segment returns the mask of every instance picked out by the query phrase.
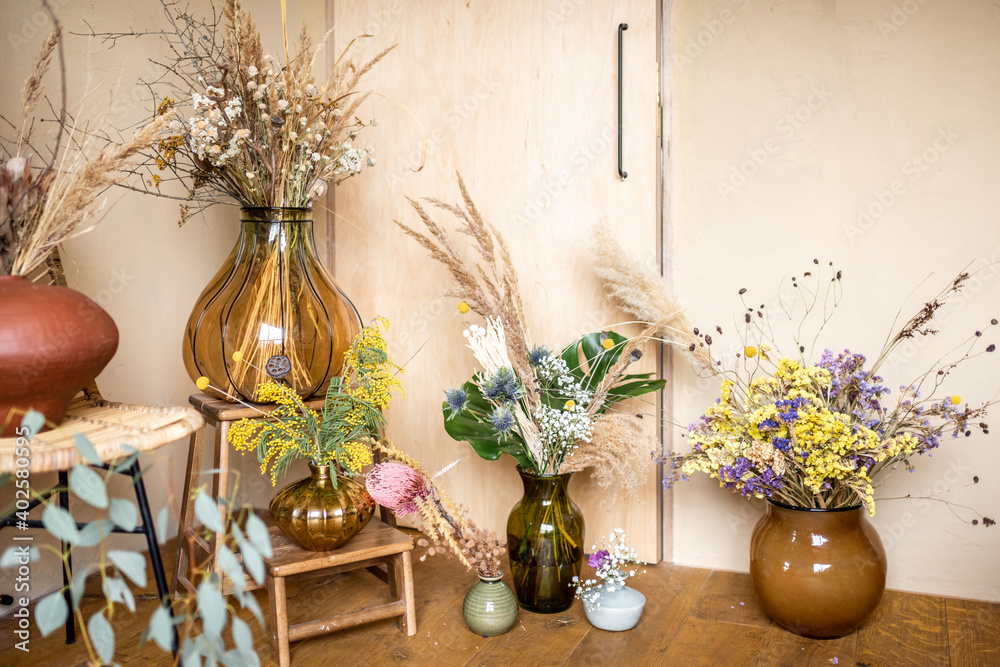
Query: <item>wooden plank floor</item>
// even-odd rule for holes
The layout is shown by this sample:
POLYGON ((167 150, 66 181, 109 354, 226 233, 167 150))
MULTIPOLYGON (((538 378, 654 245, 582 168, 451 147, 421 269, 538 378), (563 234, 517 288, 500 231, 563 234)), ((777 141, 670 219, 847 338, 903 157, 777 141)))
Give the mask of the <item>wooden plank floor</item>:
MULTIPOLYGON (((626 633, 610 633, 591 628, 578 601, 565 614, 537 615, 522 611, 514 629, 504 636, 486 639, 469 632, 462 619, 461 603, 474 578, 453 560, 436 557, 414 562, 418 635, 409 639, 399 631, 393 619, 291 644, 292 665, 571 665, 785 666, 892 667, 903 665, 1000 666, 1000 605, 888 591, 874 616, 858 631, 842 639, 821 641, 797 637, 770 621, 756 602, 748 575, 662 564, 652 569, 634 585, 647 596, 647 606, 638 627, 626 633)), ((295 622, 389 601, 387 587, 365 571, 289 583, 290 621, 295 622)), ((117 660, 124 665, 169 665, 169 659, 153 645, 139 646, 140 636, 155 606, 154 583, 137 591, 137 614, 118 608, 113 619, 118 645, 117 660)), ((82 642, 67 647, 61 630, 42 640, 34 628, 29 655, 14 649, 13 618, 0 618, 0 665, 82 665, 87 659, 82 642)), ((268 637, 248 613, 240 614, 256 632, 256 645, 263 665, 274 665, 268 637)), ((98 582, 89 582, 84 604, 86 618, 102 604, 98 582)), ((174 560, 171 543, 163 549, 169 572, 174 560)), ((256 592, 262 609, 268 609, 267 593, 256 592)))

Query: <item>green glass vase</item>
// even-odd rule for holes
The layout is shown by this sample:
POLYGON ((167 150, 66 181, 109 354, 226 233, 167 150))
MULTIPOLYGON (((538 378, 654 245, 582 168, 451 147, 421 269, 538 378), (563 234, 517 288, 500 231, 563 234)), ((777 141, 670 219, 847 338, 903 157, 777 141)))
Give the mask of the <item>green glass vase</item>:
POLYGON ((558 613, 570 608, 575 595, 574 577, 579 576, 583 559, 583 541, 585 525, 581 511, 569 497, 568 485, 573 473, 550 476, 535 475, 518 468, 524 488, 524 495, 511 511, 507 525, 507 545, 515 593, 522 608, 537 613, 558 613))
POLYGON ((518 614, 518 602, 513 592, 502 580, 502 575, 487 577, 480 575, 478 580, 466 594, 463 604, 463 617, 468 627, 475 633, 484 637, 498 636, 508 632, 516 622, 518 614))

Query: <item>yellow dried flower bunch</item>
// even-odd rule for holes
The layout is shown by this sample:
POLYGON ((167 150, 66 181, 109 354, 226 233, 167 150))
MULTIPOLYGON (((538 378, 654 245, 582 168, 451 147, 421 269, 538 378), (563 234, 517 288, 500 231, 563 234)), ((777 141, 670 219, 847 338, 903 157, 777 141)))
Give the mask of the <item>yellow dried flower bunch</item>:
MULTIPOLYGON (((305 458, 317 465, 332 465, 348 475, 356 475, 372 463, 371 442, 381 436, 384 425, 382 410, 388 406, 394 390, 401 390, 401 385, 394 373, 403 370, 389 358, 382 330, 388 328, 390 322, 379 316, 357 335, 345 357, 345 365, 341 375, 331 379, 322 411, 313 410, 288 386, 275 382, 262 383, 257 392, 258 399, 276 404, 268 419, 245 419, 235 422, 228 434, 228 441, 239 451, 256 451, 261 465, 261 474, 270 474, 273 485, 295 458, 305 458)), ((234 356, 235 362, 244 361, 238 351, 234 356)))

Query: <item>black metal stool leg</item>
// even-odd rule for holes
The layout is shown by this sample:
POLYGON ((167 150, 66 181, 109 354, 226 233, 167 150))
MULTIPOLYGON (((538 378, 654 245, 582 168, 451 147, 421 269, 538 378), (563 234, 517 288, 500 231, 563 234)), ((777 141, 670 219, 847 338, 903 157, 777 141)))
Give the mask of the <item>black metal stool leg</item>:
MULTIPOLYGON (((136 459, 129 468, 127 472, 132 478, 144 533, 147 540, 150 560, 161 601, 165 605, 172 621, 173 617, 171 597, 164 570, 153 520, 150 510, 138 460, 136 459)), ((179 641, 176 626, 173 626, 172 652, 176 657, 179 646, 179 641)))
MULTIPOLYGON (((62 569, 63 584, 65 589, 64 596, 67 606, 70 611, 67 617, 65 628, 66 638, 66 644, 75 644, 75 619, 72 610, 72 596, 69 587, 69 574, 72 570, 72 564, 69 552, 69 545, 65 542, 61 542, 62 553, 66 556, 66 567, 62 569)), ((68 472, 64 470, 58 472, 59 496, 59 503, 63 510, 69 510, 68 472)))

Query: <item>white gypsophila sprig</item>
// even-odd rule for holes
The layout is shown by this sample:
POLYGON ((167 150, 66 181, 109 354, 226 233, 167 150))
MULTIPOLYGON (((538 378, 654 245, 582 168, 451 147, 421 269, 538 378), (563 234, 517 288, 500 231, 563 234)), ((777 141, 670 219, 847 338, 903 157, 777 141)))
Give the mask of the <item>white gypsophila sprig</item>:
POLYGON ((541 385, 560 396, 573 401, 577 404, 584 407, 588 406, 593 394, 584 389, 580 381, 572 374, 566 361, 558 356, 550 354, 542 359, 535 369, 535 373, 541 385))
POLYGON ((575 449, 579 441, 590 442, 593 431, 593 420, 582 405, 568 405, 561 409, 540 406, 536 413, 536 420, 538 424, 541 442, 545 452, 545 459, 553 463, 553 469, 558 470, 564 458, 575 449))
POLYGON ((593 552, 590 557, 590 565, 595 568, 596 579, 580 580, 578 576, 573 578, 573 584, 577 586, 576 597, 582 600, 590 611, 599 608, 602 595, 623 588, 627 580, 645 573, 645 569, 637 569, 642 563, 636 550, 627 544, 627 534, 620 528, 615 528, 606 540, 602 540, 601 548, 594 544, 592 548, 593 552))

